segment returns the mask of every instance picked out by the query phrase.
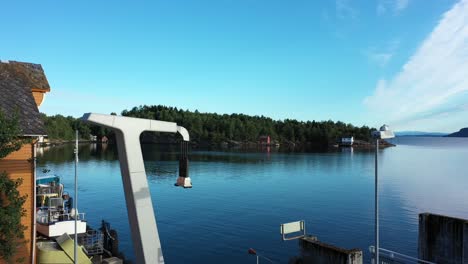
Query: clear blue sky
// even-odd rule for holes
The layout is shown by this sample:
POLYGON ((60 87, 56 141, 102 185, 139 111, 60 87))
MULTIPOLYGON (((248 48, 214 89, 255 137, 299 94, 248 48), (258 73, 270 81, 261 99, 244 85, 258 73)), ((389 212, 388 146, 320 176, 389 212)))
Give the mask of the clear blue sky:
POLYGON ((387 122, 397 130, 451 131, 468 125, 468 89, 468 1, 439 0, 315 1, 243 1, 239 0, 185 1, 54 1, 50 0, 32 1, 15 0, 0 2, 0 59, 42 63, 52 89, 40 110, 46 113, 79 116, 86 112, 110 113, 145 104, 160 104, 204 112, 257 114, 277 119, 292 118, 303 120, 340 120, 358 125, 366 124, 376 126, 387 122))

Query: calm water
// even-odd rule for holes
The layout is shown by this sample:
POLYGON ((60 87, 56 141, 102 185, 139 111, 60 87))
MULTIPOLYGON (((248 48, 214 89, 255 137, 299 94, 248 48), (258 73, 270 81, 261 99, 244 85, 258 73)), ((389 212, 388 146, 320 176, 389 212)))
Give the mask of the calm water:
MULTIPOLYGON (((247 254, 247 249, 251 247, 278 263, 287 263, 288 259, 298 253, 298 241, 281 242, 279 231, 280 223, 305 219, 307 233, 315 235, 322 241, 349 248, 361 248, 369 260, 368 246, 373 244, 374 153, 366 151, 353 151, 345 150, 341 152, 296 154, 274 153, 203 152, 194 150, 191 155, 191 176, 195 188, 183 189, 174 187, 178 166, 176 153, 162 150, 156 145, 143 145, 146 168, 166 263, 255 263, 255 259, 247 254)), ((466 170, 468 159, 468 139, 446 138, 398 138, 393 141, 399 146, 380 151, 381 186, 381 245, 385 248, 414 256, 417 256, 418 213, 425 212, 440 213, 468 219, 468 176, 466 170)), ((134 259, 119 167, 115 146, 108 145, 106 149, 95 145, 81 145, 79 169, 79 207, 81 212, 86 212, 89 223, 96 228, 102 219, 108 220, 119 233, 121 249, 129 259, 134 259)), ((48 168, 53 173, 61 176, 67 190, 73 195, 73 148, 69 145, 41 150, 39 168, 48 168)))

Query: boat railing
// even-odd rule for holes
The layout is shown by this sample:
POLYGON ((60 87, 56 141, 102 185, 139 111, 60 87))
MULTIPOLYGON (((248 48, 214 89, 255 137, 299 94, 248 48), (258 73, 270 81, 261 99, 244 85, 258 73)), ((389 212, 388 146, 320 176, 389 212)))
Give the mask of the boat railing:
MULTIPOLYGON (((382 248, 379 248, 379 263, 377 264, 436 264, 436 263, 420 259, 403 254, 393 251, 382 248)), ((369 250, 372 255, 372 259, 371 263, 376 264, 375 261, 375 250, 374 246, 369 246, 369 250)))
POLYGON ((104 236, 102 232, 97 230, 88 230, 85 234, 79 237, 79 244, 84 246, 87 252, 87 255, 98 255, 103 253, 104 251, 104 236))
MULTIPOLYGON (((67 221, 74 220, 75 218, 75 214, 69 213, 63 213, 61 214, 53 214, 51 215, 47 214, 43 215, 39 215, 36 217, 38 223, 47 224, 63 221, 67 221)), ((77 220, 85 220, 85 213, 77 213, 78 217, 77 220)))
POLYGON ((52 186, 46 185, 48 186, 39 186, 37 193, 39 195, 47 194, 51 194, 58 193, 58 189, 60 189, 56 186, 52 186))

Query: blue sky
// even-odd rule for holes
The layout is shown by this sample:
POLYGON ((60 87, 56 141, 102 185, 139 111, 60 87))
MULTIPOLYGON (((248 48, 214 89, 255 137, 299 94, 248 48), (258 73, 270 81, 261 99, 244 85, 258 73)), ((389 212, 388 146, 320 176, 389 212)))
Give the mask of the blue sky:
POLYGON ((277 119, 292 118, 303 120, 339 120, 359 125, 377 126, 386 122, 396 130, 453 131, 468 125, 468 1, 439 0, 315 1, 219 1, 59 1, 18 1, 0 2, 0 59, 33 62, 43 64, 52 89, 40 110, 46 113, 79 116, 86 112, 110 113, 145 104, 160 104, 204 112, 257 114, 277 119))

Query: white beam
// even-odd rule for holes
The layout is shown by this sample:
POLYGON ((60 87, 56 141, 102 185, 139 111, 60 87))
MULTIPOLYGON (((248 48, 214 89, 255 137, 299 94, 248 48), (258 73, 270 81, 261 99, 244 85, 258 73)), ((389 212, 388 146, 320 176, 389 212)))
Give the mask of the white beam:
MULTIPOLYGON (((125 197, 136 259, 136 263, 164 263, 162 251, 152 202, 147 180, 140 143, 140 136, 143 131, 165 132, 172 133, 180 133, 185 141, 189 141, 189 134, 187 130, 175 123, 162 121, 91 113, 83 115, 82 120, 88 122, 109 128, 115 131, 125 197)), ((190 178, 186 179, 190 182, 190 178)))

